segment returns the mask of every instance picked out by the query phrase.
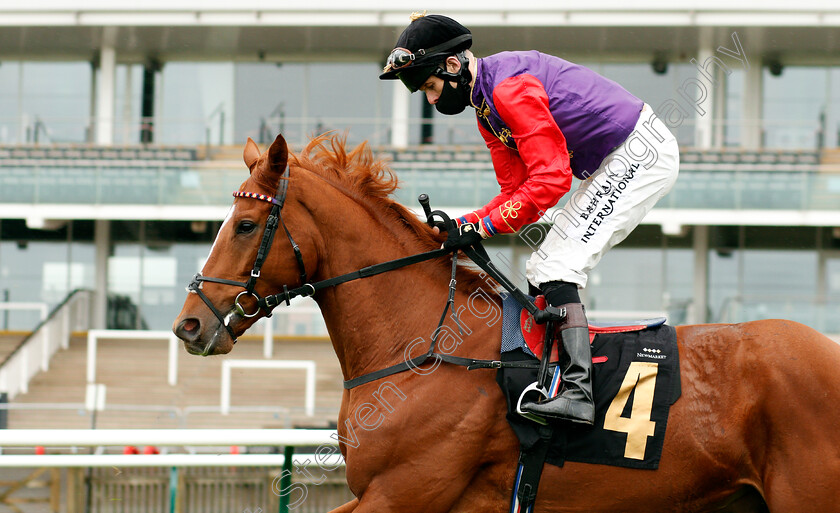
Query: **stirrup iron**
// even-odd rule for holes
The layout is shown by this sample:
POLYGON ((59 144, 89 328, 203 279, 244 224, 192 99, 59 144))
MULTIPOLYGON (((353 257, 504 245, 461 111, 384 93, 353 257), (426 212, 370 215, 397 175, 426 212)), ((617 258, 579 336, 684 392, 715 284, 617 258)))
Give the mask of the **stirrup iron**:
POLYGON ((520 395, 516 407, 516 412, 521 416, 542 425, 548 425, 548 421, 544 417, 522 410, 521 406, 526 395, 530 392, 537 392, 543 397, 536 401, 541 401, 549 398, 547 389, 538 382, 540 381, 535 381, 526 387, 520 395))

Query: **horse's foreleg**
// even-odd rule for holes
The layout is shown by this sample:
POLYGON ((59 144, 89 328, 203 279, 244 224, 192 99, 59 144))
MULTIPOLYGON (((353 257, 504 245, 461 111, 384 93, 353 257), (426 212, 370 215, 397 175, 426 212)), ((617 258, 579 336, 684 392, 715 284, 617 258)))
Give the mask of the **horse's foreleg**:
POLYGON ((330 513, 351 513, 357 508, 359 504, 359 500, 355 497, 352 501, 345 504, 331 511, 330 513))

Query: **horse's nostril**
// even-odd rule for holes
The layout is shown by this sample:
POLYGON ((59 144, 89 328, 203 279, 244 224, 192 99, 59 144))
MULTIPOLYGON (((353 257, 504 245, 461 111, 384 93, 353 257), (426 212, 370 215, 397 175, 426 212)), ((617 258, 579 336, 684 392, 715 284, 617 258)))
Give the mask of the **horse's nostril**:
POLYGON ((200 326, 199 320, 191 318, 183 321, 182 326, 183 330, 187 332, 193 333, 193 332, 197 331, 200 326))
POLYGON ((175 334, 180 338, 186 342, 191 342, 198 338, 201 324, 199 320, 195 318, 187 318, 178 324, 175 330, 175 334))

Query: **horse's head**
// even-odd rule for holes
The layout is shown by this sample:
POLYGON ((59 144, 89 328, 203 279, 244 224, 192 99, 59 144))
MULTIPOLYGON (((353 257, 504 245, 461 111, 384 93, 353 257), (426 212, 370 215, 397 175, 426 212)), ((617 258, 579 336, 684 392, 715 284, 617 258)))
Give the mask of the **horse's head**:
POLYGON ((250 176, 240 187, 230 211, 220 229, 204 267, 188 288, 190 292, 180 314, 173 324, 173 332, 184 341, 187 352, 202 355, 229 353, 238 337, 267 312, 267 306, 258 304, 261 299, 283 290, 283 286, 296 287, 306 281, 306 272, 314 270, 316 253, 310 229, 295 231, 295 239, 285 225, 292 219, 296 227, 304 227, 308 224, 303 220, 305 210, 290 186, 287 143, 282 136, 278 136, 267 151, 261 155, 256 144, 249 138, 244 150, 244 160, 250 171, 250 176), (262 267, 273 269, 271 273, 261 274, 262 267))

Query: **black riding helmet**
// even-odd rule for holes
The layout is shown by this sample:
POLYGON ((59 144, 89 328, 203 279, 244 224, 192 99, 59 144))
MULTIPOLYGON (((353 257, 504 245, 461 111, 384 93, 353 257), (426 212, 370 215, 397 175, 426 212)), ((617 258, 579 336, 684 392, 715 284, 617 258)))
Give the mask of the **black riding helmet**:
POLYGON ((379 78, 385 80, 400 79, 411 92, 417 91, 431 74, 441 74, 450 80, 454 77, 439 66, 448 56, 460 54, 471 47, 472 35, 468 29, 453 19, 440 15, 424 15, 414 19, 399 37, 394 49, 389 56, 385 68, 379 78))

